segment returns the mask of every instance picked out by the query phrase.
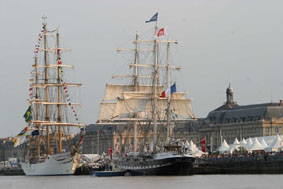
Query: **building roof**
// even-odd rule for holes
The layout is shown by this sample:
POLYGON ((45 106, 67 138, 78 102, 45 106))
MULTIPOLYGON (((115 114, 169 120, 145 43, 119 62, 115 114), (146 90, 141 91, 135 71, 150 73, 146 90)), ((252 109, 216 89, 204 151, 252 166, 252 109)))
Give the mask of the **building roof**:
POLYGON ((248 121, 267 120, 271 120, 283 118, 283 106, 282 106, 278 103, 265 103, 263 104, 257 104, 240 106, 238 105, 224 105, 210 112, 207 117, 208 121, 213 124, 222 123, 229 123, 244 122, 248 121))

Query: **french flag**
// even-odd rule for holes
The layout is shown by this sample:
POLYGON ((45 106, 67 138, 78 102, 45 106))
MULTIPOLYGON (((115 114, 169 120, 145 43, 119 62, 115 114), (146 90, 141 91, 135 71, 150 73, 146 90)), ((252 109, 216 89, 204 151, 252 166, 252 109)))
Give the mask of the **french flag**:
MULTIPOLYGON (((172 94, 176 92, 177 92, 176 87, 176 83, 174 83, 170 88, 170 94, 172 94)), ((166 90, 161 93, 160 99, 161 98, 166 98, 167 95, 168 97, 169 89, 166 90)))

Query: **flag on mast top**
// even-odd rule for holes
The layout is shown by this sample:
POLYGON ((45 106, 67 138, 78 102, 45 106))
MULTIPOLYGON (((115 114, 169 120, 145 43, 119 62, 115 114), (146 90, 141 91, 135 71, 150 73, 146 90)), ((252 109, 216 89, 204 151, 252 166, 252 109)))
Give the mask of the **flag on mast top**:
POLYGON ((144 22, 146 22, 147 23, 157 21, 158 17, 158 12, 149 20, 144 22))

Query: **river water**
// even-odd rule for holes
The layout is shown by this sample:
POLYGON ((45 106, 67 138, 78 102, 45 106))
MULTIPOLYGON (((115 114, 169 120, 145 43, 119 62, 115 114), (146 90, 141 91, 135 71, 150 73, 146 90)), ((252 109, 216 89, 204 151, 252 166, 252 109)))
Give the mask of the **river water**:
POLYGON ((270 189, 283 189, 283 175, 193 175, 195 176, 159 177, 156 176, 152 177, 148 176, 138 177, 106 177, 84 176, 50 176, 46 177, 36 176, 32 177, 22 176, 0 176, 0 189, 72 189, 146 189, 197 189, 270 189))

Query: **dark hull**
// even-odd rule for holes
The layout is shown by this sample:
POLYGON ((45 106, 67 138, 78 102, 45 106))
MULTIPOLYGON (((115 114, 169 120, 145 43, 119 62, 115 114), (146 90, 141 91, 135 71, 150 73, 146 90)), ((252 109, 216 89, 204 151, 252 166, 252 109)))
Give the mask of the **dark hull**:
POLYGON ((117 160, 115 163, 119 168, 125 170, 127 175, 139 176, 146 175, 168 176, 191 175, 192 173, 192 168, 194 160, 194 158, 192 157, 170 157, 172 158, 157 159, 143 158, 142 160, 132 159, 130 158, 122 160, 117 160))

